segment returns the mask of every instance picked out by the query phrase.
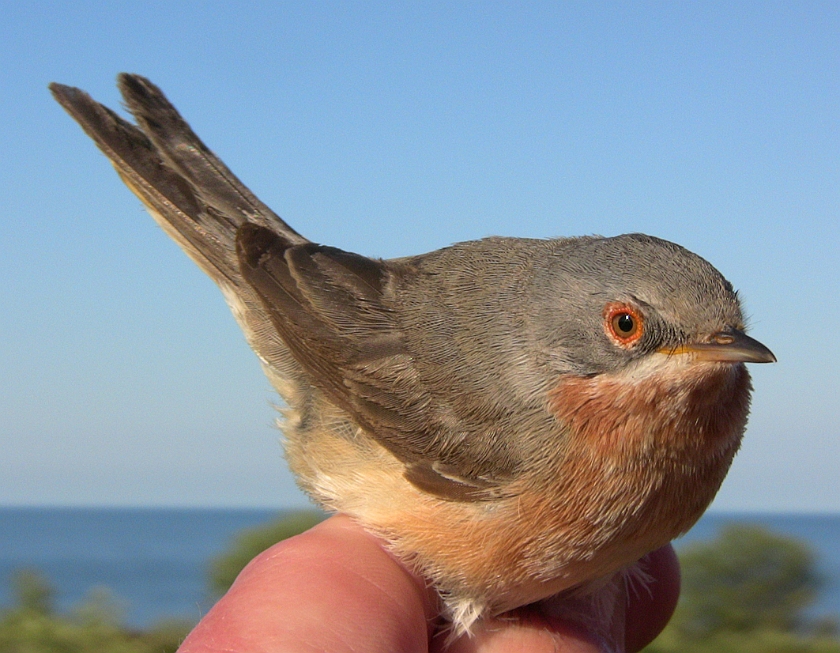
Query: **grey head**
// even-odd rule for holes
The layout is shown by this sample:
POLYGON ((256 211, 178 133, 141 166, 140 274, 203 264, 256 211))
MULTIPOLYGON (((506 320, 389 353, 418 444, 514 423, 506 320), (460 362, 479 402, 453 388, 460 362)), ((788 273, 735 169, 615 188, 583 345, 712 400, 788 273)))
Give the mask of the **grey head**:
POLYGON ((706 260, 676 244, 643 234, 628 234, 610 238, 586 237, 551 241, 543 255, 543 264, 534 267, 532 290, 534 314, 531 322, 535 342, 555 370, 560 373, 593 374, 616 371, 643 357, 662 350, 676 350, 689 344, 709 342, 722 332, 741 333, 744 328, 744 320, 738 296, 730 282, 706 260), (628 344, 611 337, 605 322, 605 307, 612 304, 625 305, 639 314, 632 319, 643 322, 641 335, 628 344))

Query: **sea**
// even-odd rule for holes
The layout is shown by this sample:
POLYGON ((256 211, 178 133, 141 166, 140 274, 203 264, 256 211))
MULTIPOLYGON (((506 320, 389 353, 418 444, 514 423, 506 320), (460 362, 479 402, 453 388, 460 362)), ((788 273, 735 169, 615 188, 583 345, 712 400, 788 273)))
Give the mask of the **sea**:
MULTIPOLYGON (((0 609, 12 606, 11 580, 16 573, 25 569, 39 572, 53 587, 56 609, 68 612, 96 592, 107 590, 127 627, 146 628, 169 618, 197 622, 214 603, 207 581, 210 561, 230 548, 238 533, 281 517, 283 512, 267 510, 220 509, 74 508, 0 507, 0 609)), ((782 514, 733 514, 707 513, 687 536, 676 542, 677 550, 693 542, 713 538, 723 525, 734 522, 760 525, 774 532, 796 538, 809 545, 817 557, 818 569, 827 581, 811 612, 816 616, 840 616, 840 515, 782 514)))

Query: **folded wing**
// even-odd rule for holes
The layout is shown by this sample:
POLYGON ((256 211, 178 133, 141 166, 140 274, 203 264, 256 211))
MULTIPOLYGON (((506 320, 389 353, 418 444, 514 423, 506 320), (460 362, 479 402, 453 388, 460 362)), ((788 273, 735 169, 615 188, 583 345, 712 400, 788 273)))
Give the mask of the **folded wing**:
POLYGON ((53 95, 103 151, 128 187, 139 197, 159 224, 219 286, 251 345, 263 363, 270 380, 290 406, 305 412, 314 386, 406 465, 406 477, 420 488, 449 499, 473 500, 491 497, 498 480, 492 476, 493 464, 476 464, 473 458, 458 455, 458 441, 471 430, 441 410, 448 398, 433 397, 417 371, 412 352, 407 350, 387 287, 395 274, 411 274, 411 263, 378 261, 307 241, 254 196, 201 141, 157 87, 141 76, 122 74, 118 85, 137 124, 133 125, 77 88, 51 84, 53 95))

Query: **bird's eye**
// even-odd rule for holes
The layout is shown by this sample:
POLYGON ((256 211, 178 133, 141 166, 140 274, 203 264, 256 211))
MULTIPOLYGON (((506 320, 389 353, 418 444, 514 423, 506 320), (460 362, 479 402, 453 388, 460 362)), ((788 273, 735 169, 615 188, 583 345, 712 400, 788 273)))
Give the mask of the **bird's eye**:
POLYGON ((632 336, 637 329, 637 325, 632 315, 628 313, 621 313, 613 318, 613 325, 618 335, 619 331, 621 336, 627 337, 632 336))
POLYGON ((605 306, 604 313, 605 321, 604 325, 608 336, 620 346, 625 347, 631 346, 641 338, 643 331, 643 317, 636 308, 623 303, 610 303, 605 306))

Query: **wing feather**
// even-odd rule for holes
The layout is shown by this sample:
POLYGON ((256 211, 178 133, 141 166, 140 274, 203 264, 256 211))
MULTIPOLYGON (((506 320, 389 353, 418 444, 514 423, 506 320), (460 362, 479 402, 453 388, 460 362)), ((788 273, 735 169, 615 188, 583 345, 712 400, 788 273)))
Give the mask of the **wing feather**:
POLYGON ((397 318, 388 305, 385 290, 390 273, 389 264, 316 244, 293 245, 269 230, 253 225, 245 225, 238 231, 238 248, 243 275, 259 294, 277 330, 301 365, 310 373, 317 385, 367 432, 407 465, 406 477, 420 488, 446 498, 460 500, 488 498, 492 480, 459 473, 457 468, 438 459, 452 440, 451 428, 435 416, 433 396, 415 368, 412 353, 406 349, 397 318))
POLYGON ((50 88, 57 100, 107 156, 130 189, 141 199, 157 222, 220 287, 253 348, 265 364, 274 385, 291 406, 309 405, 306 389, 313 383, 333 402, 406 465, 406 477, 418 487, 450 500, 487 499, 498 485, 490 466, 457 449, 469 429, 446 407, 451 398, 432 395, 406 343, 389 289, 395 270, 410 275, 412 263, 380 261, 309 242, 259 201, 196 135, 158 88, 140 76, 121 74, 118 84, 137 125, 129 122, 78 89, 53 83, 50 88))

